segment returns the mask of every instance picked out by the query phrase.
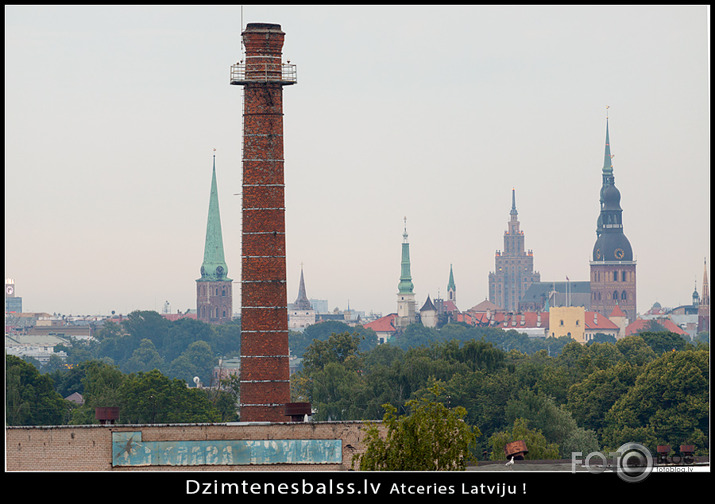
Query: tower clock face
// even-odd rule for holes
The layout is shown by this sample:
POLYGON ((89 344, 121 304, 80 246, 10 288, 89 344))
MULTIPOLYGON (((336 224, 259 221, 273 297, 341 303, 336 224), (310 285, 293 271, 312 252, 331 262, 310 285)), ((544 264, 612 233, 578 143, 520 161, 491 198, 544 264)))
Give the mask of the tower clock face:
POLYGON ((6 293, 9 295, 13 295, 14 291, 14 287, 10 285, 6 286, 6 293))
POLYGON ((601 259, 601 254, 600 249, 597 249, 596 252, 596 259, 601 259))
POLYGON ((619 248, 615 250, 614 254, 616 258, 620 260, 621 259, 624 257, 624 251, 621 249, 619 248))

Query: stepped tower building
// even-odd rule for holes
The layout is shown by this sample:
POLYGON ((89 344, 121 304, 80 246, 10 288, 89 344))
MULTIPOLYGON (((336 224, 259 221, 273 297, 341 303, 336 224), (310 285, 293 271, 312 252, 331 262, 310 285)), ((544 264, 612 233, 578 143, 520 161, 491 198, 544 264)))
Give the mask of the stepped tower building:
POLYGON ((512 205, 507 229, 504 234, 504 250, 495 252, 495 271, 489 274, 489 301, 506 311, 513 312, 518 311, 519 302, 529 287, 536 282, 540 282, 540 274, 533 271, 533 254, 532 250, 525 251, 524 232, 520 230, 520 224, 515 202, 515 189, 512 189, 512 205))

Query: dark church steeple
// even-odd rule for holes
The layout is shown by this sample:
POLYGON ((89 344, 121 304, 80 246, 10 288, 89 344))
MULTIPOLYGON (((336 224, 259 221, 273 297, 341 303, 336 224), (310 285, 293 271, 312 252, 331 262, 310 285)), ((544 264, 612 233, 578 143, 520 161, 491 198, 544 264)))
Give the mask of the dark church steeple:
POLYGON ((633 255, 631 245, 623 231, 622 210, 620 204, 621 196, 620 192, 616 187, 614 178, 608 126, 608 117, 606 127, 606 142, 604 160, 604 165, 602 169, 602 186, 600 192, 600 211, 597 223, 597 239, 593 249, 593 261, 608 261, 612 260, 625 261, 633 261, 633 255))
POLYGON ((307 292, 305 286, 303 268, 301 264, 301 271, 299 285, 299 289, 297 299, 293 305, 293 309, 300 310, 311 310, 312 308, 311 304, 307 296, 307 292))
POLYGON ((600 191, 600 207, 596 230, 597 238, 593 248, 591 266, 591 309, 605 316, 609 316, 617 304, 631 322, 636 315, 636 275, 632 247, 624 233, 620 192, 616 187, 612 159, 608 120, 607 116, 606 121, 606 139, 602 172, 602 185, 600 191))

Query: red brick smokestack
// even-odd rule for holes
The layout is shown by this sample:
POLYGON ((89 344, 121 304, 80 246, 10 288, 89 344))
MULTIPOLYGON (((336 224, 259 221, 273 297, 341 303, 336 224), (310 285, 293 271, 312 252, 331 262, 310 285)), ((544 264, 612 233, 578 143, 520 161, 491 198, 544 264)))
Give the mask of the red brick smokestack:
POLYGON ((242 237, 242 299, 240 420, 282 422, 290 420, 285 415, 285 405, 290 402, 288 324, 286 281, 285 215, 283 137, 282 86, 296 83, 294 65, 282 64, 281 53, 285 35, 278 24, 250 23, 242 33, 245 50, 245 61, 233 66, 231 70, 231 84, 244 86, 242 237))

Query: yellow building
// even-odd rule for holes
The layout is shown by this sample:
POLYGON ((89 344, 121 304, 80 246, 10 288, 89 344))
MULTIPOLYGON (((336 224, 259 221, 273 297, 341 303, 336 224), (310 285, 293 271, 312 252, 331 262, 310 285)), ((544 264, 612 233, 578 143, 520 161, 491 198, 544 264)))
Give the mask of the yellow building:
POLYGON ((550 307, 549 312, 549 335, 556 338, 564 336, 570 337, 580 343, 585 343, 585 308, 581 306, 577 307, 550 307))

